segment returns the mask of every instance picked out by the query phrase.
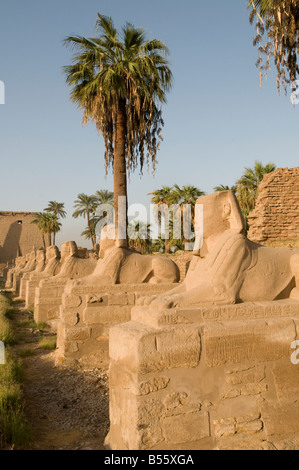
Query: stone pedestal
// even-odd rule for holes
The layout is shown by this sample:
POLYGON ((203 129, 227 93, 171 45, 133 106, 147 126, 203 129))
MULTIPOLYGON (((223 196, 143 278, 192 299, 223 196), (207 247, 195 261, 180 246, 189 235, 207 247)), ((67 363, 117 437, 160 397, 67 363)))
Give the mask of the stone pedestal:
POLYGON ((73 288, 70 283, 65 289, 62 298, 59 321, 57 329, 57 340, 56 363, 62 363, 71 365, 78 362, 86 365, 107 368, 109 364, 109 330, 111 326, 129 321, 131 317, 131 310, 140 296, 159 294, 164 292, 175 286, 174 284, 161 284, 157 285, 145 284, 130 284, 78 286, 73 288))
POLYGON ((299 379, 299 365, 294 365, 291 361, 299 324, 299 301, 283 300, 272 302, 256 302, 216 307, 202 307, 194 309, 172 309, 161 311, 153 311, 148 307, 136 307, 132 309, 130 322, 112 327, 109 340, 110 360, 109 382, 110 386, 110 431, 106 439, 106 447, 113 450, 145 450, 238 449, 286 449, 299 448, 299 405, 298 401, 299 379))

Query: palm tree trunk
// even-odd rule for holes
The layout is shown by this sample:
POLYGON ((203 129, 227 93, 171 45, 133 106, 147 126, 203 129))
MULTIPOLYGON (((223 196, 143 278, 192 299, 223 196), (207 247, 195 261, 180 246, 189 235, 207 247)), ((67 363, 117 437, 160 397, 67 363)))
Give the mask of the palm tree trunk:
POLYGON ((170 250, 169 245, 169 239, 167 238, 165 238, 165 254, 169 254, 170 250))
POLYGON ((90 218, 88 210, 87 211, 87 222, 90 235, 91 243, 92 241, 93 248, 94 250, 94 244, 95 246, 94 240, 93 233, 90 223, 90 218))
POLYGON ((46 250, 46 245, 44 233, 42 233, 42 237, 44 250, 46 250))
POLYGON ((120 99, 118 105, 118 109, 116 117, 115 132, 114 157, 114 164, 113 168, 114 172, 114 202, 116 239, 120 246, 128 246, 127 235, 127 185, 126 162, 126 103, 124 99, 120 99), (125 200, 121 200, 124 202, 120 205, 121 202, 120 197, 125 197, 125 200))

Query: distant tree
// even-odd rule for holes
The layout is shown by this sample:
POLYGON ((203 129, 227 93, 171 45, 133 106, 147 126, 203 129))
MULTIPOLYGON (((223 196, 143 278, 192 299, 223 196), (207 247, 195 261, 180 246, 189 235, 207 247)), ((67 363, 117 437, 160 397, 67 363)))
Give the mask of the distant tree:
POLYGON ((218 192, 230 190, 235 194, 236 194, 237 188, 237 187, 238 186, 234 185, 230 187, 226 185, 220 185, 215 187, 214 188, 214 192, 218 192))
POLYGON ((260 183, 263 179, 264 175, 273 171, 277 168, 274 163, 269 163, 264 166, 261 162, 255 161, 254 168, 245 168, 243 174, 236 184, 237 186, 236 196, 240 205, 241 210, 247 225, 247 219, 250 212, 254 209, 256 201, 258 194, 258 188, 260 183))
MULTIPOLYGON (((60 228, 56 231, 59 231, 60 229, 61 225, 58 221, 59 218, 65 218, 67 214, 65 210, 64 209, 64 203, 60 203, 55 201, 49 201, 48 206, 44 209, 45 211, 50 213, 56 218, 57 222, 57 224, 56 225, 53 220, 53 226, 53 227, 60 228)), ((58 232, 54 231, 53 234, 53 245, 55 245, 56 241, 56 233, 58 232)))
MULTIPOLYGON (((190 185, 183 186, 180 188, 176 183, 173 188, 172 194, 171 198, 174 204, 179 204, 181 208, 181 216, 182 228, 184 228, 184 222, 185 222, 183 218, 184 214, 184 206, 186 205, 190 206, 190 214, 191 218, 190 223, 190 230, 193 228, 194 231, 195 206, 196 202, 198 198, 206 194, 206 193, 202 191, 198 188, 194 186, 190 185)), ((182 240, 184 237, 184 242, 183 247, 189 242, 190 244, 190 239, 185 238, 184 234, 182 234, 182 240)))
POLYGON ((150 251, 151 243, 151 227, 148 223, 141 221, 134 221, 134 223, 129 223, 128 228, 129 246, 134 248, 138 250, 142 253, 147 253, 150 251))
MULTIPOLYGON (((159 225, 159 231, 161 234, 162 224, 162 219, 164 218, 166 226, 166 222, 168 215, 168 208, 172 205, 174 200, 173 197, 173 187, 163 186, 162 188, 154 191, 148 194, 153 196, 151 201, 155 206, 155 214, 157 221, 159 225)), ((165 253, 169 253, 169 238, 165 232, 165 253)))
POLYGON ((89 196, 83 193, 79 193, 74 203, 74 208, 76 209, 73 213, 73 218, 83 217, 87 219, 87 229, 89 232, 90 239, 92 243, 94 250, 96 245, 96 240, 94 232, 94 228, 90 220, 94 216, 97 205, 97 200, 95 196, 89 196))
POLYGON ((45 236, 47 236, 48 242, 48 246, 52 245, 52 239, 51 235, 56 233, 60 230, 61 224, 58 222, 57 217, 52 214, 48 212, 38 212, 40 213, 36 213, 36 215, 34 219, 31 223, 36 224, 43 237, 43 244, 45 249, 46 247, 45 236))

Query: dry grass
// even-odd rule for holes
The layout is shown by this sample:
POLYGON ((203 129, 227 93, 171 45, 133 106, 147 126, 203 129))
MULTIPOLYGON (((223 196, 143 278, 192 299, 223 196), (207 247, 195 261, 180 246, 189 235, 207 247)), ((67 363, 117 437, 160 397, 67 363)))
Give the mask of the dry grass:
POLYGON ((21 385, 23 378, 23 371, 21 363, 12 355, 9 347, 15 341, 13 328, 8 318, 11 308, 11 304, 8 298, 4 295, 0 294, 0 339, 4 342, 5 348, 5 364, 0 364, 0 449, 8 449, 17 448, 27 442, 29 435, 28 428, 25 421, 22 403, 22 398, 21 385))

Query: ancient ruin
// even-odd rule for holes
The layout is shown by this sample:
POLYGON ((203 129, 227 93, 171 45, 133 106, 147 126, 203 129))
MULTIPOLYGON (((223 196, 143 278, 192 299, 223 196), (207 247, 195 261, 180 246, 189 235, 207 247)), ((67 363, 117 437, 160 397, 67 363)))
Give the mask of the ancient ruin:
POLYGON ((113 450, 152 449, 270 449, 299 444, 297 393, 299 381, 299 369, 290 361, 297 335, 299 304, 297 293, 298 277, 298 250, 285 249, 274 251, 248 241, 242 233, 244 224, 233 192, 223 192, 200 198, 196 202, 203 205, 204 216, 203 231, 203 243, 200 253, 195 253, 185 280, 181 285, 162 295, 142 298, 131 313, 131 321, 111 328, 109 341, 110 355, 110 431, 106 440, 107 447, 113 450))
POLYGON ((25 306, 27 309, 31 309, 34 307, 35 293, 35 289, 38 287, 41 280, 50 278, 58 274, 61 268, 60 259, 60 252, 56 246, 51 246, 46 249, 45 262, 44 269, 40 272, 35 271, 29 274, 28 278, 25 281, 25 296, 20 295, 25 301, 25 306))
POLYGON ((26 308, 33 308, 36 323, 47 322, 57 334, 55 365, 72 368, 93 367, 109 371, 110 429, 104 444, 110 450, 274 449, 279 448, 299 448, 299 428, 297 398, 299 382, 299 359, 294 362, 294 352, 299 346, 299 249, 267 247, 255 242, 244 235, 244 223, 237 200, 230 190, 198 198, 197 204, 203 205, 203 225, 194 227, 201 238, 200 249, 181 256, 141 255, 134 250, 119 246, 111 236, 113 226, 104 229, 99 258, 78 247, 75 242, 62 243, 61 254, 56 246, 32 251, 24 257, 16 257, 14 266, 5 270, 6 285, 26 301, 26 308))
POLYGON ((42 322, 48 322, 55 326, 58 320, 62 294, 63 294, 66 283, 71 279, 77 279, 86 276, 94 271, 97 263, 96 259, 92 258, 84 259, 78 257, 78 251, 76 243, 73 241, 63 242, 61 246, 61 254, 60 261, 61 267, 58 274, 50 278, 41 280, 35 292, 34 318, 37 323, 42 322))
POLYGON ((170 259, 157 255, 141 255, 133 250, 117 246, 116 240, 109 236, 114 232, 113 227, 105 227, 102 233, 101 242, 100 258, 95 269, 91 275, 76 280, 68 281, 62 297, 62 303, 59 320, 57 344, 57 362, 70 363, 74 362, 98 364, 106 368, 109 364, 109 329, 113 325, 129 321, 132 308, 140 296, 165 292, 175 283, 179 282, 180 272, 176 264, 170 259))
POLYGON ((5 267, 6 263, 10 263, 19 256, 24 256, 30 253, 34 249, 44 248, 44 244, 41 232, 40 232, 35 224, 31 224, 37 214, 30 212, 0 212, 0 270, 5 267))
POLYGON ((263 180, 259 186, 259 193, 255 208, 249 215, 249 227, 248 238, 251 240, 260 243, 271 242, 281 240, 290 240, 299 238, 299 167, 295 168, 280 168, 264 176, 263 180))
POLYGON ((45 268, 45 264, 46 258, 45 251, 44 249, 40 249, 36 251, 35 264, 35 268, 33 271, 29 271, 22 273, 22 275, 20 281, 19 295, 20 299, 25 299, 26 293, 27 279, 28 281, 32 275, 41 273, 45 268))

